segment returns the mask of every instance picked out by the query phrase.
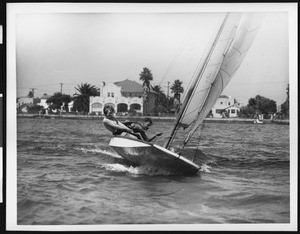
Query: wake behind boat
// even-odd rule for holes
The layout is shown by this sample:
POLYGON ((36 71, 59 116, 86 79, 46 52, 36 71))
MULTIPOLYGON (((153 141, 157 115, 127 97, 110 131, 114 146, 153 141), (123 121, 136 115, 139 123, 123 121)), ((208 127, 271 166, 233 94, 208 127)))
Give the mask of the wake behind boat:
POLYGON ((210 44, 203 57, 202 63, 198 67, 185 95, 184 100, 176 116, 176 119, 163 147, 148 142, 120 137, 113 137, 109 144, 119 155, 137 165, 150 165, 156 168, 164 168, 176 172, 188 174, 194 174, 198 172, 200 167, 185 157, 171 151, 171 146, 178 131, 182 130, 186 131, 184 139, 182 141, 182 148, 185 147, 210 111, 212 107, 240 66, 251 46, 262 21, 263 14, 259 13, 226 13, 222 18, 210 44))

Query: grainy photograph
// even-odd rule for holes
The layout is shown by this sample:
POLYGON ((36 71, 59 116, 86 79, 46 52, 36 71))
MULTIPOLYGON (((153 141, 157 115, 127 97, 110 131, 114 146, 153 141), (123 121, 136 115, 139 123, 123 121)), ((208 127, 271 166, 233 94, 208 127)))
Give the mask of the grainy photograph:
POLYGON ((7 230, 236 230, 296 230, 297 206, 296 196, 297 154, 295 150, 297 126, 297 84, 296 63, 297 57, 296 4, 166 4, 26 3, 7 4, 8 20, 7 56, 8 72, 7 138, 9 143, 7 147, 7 230))

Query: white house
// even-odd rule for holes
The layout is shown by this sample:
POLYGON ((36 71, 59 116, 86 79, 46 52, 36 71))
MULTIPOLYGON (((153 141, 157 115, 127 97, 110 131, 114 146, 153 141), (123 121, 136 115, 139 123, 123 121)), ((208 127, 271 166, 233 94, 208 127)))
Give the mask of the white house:
POLYGON ((46 103, 47 99, 51 97, 45 93, 40 99, 40 103, 36 103, 39 105, 44 107, 44 109, 47 109, 49 105, 46 103))
POLYGON ((222 95, 221 95, 216 102, 212 108, 212 113, 213 117, 223 117, 226 111, 229 117, 237 117, 239 117, 238 116, 241 106, 240 106, 241 104, 236 102, 236 100, 230 96, 222 95))
POLYGON ((74 101, 70 101, 72 102, 68 103, 68 112, 69 112, 73 109, 74 103, 74 101))
POLYGON ((21 97, 17 98, 17 107, 19 107, 25 104, 33 104, 34 100, 34 98, 31 98, 27 96, 25 97, 21 97))
POLYGON ((128 112, 130 108, 135 110, 135 111, 143 113, 143 89, 141 85, 134 81, 128 80, 112 83, 105 85, 105 82, 100 88, 100 96, 90 97, 90 102, 89 113, 103 114, 102 113, 104 105, 109 105, 113 106, 117 113, 124 113, 128 112))

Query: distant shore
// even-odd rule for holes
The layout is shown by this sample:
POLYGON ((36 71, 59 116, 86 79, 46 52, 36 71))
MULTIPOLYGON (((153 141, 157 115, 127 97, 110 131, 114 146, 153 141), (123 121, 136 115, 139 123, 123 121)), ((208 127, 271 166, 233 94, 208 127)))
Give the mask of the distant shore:
MULTIPOLYGON (((27 114, 23 113, 25 114, 17 114, 18 119, 19 118, 40 118, 61 119, 99 119, 103 119, 103 116, 95 115, 86 115, 68 114, 56 115, 52 114, 45 115, 31 114, 27 114)), ((239 118, 206 118, 205 117, 204 122, 208 122, 229 123, 246 123, 253 124, 254 120, 253 119, 239 118)), ((275 120, 265 119, 262 121, 266 124, 280 124, 289 125, 289 120, 275 120)), ((139 121, 143 119, 146 116, 117 116, 117 118, 123 120, 127 119, 139 121)), ((174 121, 176 117, 156 116, 150 116, 153 120, 158 121, 163 121, 167 120, 174 121)))

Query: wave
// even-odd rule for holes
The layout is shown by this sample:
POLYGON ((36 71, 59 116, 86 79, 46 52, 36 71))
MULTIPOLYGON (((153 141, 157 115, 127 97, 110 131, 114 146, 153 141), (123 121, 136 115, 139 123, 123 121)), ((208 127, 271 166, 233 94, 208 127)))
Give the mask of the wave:
POLYGON ((107 170, 118 172, 124 172, 136 175, 148 175, 152 176, 159 175, 172 175, 175 173, 165 169, 154 167, 150 165, 139 166, 133 167, 135 166, 127 166, 122 164, 116 163, 118 164, 103 164, 103 167, 107 170))
MULTIPOLYGON (((136 166, 120 164, 119 163, 107 164, 109 163, 101 165, 107 170, 117 172, 123 172, 135 175, 147 175, 151 176, 162 175, 174 175, 179 174, 181 173, 177 173, 172 170, 167 170, 169 169, 155 167, 151 165, 136 166)), ((202 164, 199 171, 202 173, 211 173, 211 169, 213 168, 205 164, 202 164)))
POLYGON ((98 148, 96 145, 96 148, 92 149, 82 147, 80 148, 76 148, 74 149, 85 153, 93 153, 102 154, 116 158, 122 158, 121 156, 116 153, 116 152, 104 149, 98 148))
POLYGON ((209 170, 213 168, 212 167, 204 163, 200 166, 200 171, 199 169, 200 172, 211 173, 211 170, 209 170))

